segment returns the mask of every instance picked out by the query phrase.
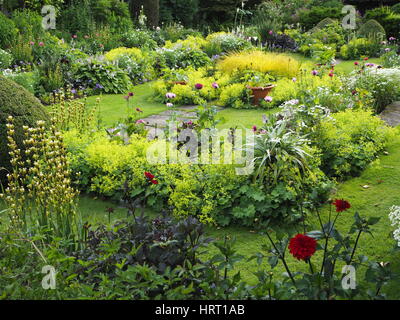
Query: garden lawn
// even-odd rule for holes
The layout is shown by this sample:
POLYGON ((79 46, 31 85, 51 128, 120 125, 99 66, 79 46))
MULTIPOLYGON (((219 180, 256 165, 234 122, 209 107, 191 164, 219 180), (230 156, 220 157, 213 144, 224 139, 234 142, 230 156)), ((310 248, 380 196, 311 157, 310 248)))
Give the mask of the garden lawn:
MULTIPOLYGON (((88 98, 88 104, 93 105, 96 101, 96 99, 100 97, 100 111, 102 124, 103 123, 108 126, 113 125, 119 120, 126 117, 128 111, 127 106, 127 102, 124 98, 124 94, 111 94, 109 95, 92 96, 88 98)), ((131 108, 130 112, 134 113, 136 108, 139 107, 143 112, 140 116, 144 118, 151 115, 158 114, 168 109, 164 104, 157 102, 151 100, 153 91, 151 87, 151 83, 140 84, 131 88, 134 95, 131 99, 131 108)))
MULTIPOLYGON (((400 253, 393 250, 395 243, 391 234, 393 229, 388 218, 389 208, 394 205, 400 205, 400 127, 399 134, 389 145, 387 155, 383 155, 370 166, 360 177, 354 178, 338 185, 336 193, 332 198, 343 198, 348 200, 353 207, 349 210, 342 213, 338 220, 337 227, 341 232, 346 232, 353 222, 353 217, 356 210, 362 217, 381 217, 379 223, 373 226, 373 236, 363 234, 360 240, 358 253, 368 256, 370 260, 383 261, 390 261, 393 267, 397 269, 400 267, 400 253)), ((255 260, 247 263, 246 259, 258 252, 263 252, 262 244, 270 245, 266 236, 249 228, 235 227, 221 228, 207 227, 207 235, 221 241, 225 235, 237 238, 236 246, 238 253, 246 258, 236 265, 241 273, 243 279, 254 284, 257 280, 253 273, 258 270, 255 260)), ((108 216, 105 210, 110 206, 116 208, 115 204, 105 201, 91 199, 85 196, 80 198, 80 210, 85 220, 95 224, 102 222, 107 224, 108 216)), ((288 252, 288 265, 291 270, 305 270, 309 267, 303 262, 295 260, 288 252)), ((398 287, 400 280, 395 281, 385 290, 391 298, 399 298, 398 287)), ((119 208, 112 215, 112 221, 126 217, 125 209, 119 208)), ((205 255, 210 257, 217 252, 215 246, 208 246, 205 255)), ((319 268, 319 263, 322 257, 320 250, 313 258, 313 263, 319 268)), ((327 219, 330 207, 328 205, 321 209, 323 218, 327 219)), ((285 271, 279 263, 274 272, 279 276, 285 271)), ((311 217, 311 222, 317 226, 316 218, 311 217)), ((358 276, 360 280, 363 275, 359 272, 358 276)), ((154 212, 148 212, 152 217, 154 212)), ((265 263, 264 267, 269 268, 265 263)))
POLYGON ((278 108, 268 110, 260 108, 258 109, 239 109, 228 108, 221 110, 217 115, 225 120, 216 126, 221 129, 238 127, 239 128, 243 127, 248 129, 255 125, 258 127, 262 125, 262 119, 263 115, 267 115, 278 111, 278 108))
MULTIPOLYGON (((262 115, 278 111, 278 109, 265 110, 261 108, 249 109, 241 109, 225 108, 218 113, 219 117, 225 119, 217 126, 221 129, 235 127, 242 128, 240 127, 250 128, 254 125, 259 126, 262 124, 262 115)), ((97 98, 100 98, 100 110, 101 120, 107 127, 115 124, 127 115, 127 103, 122 94, 111 94, 109 95, 92 96, 88 98, 88 105, 91 106, 95 104, 97 98)), ((150 83, 145 83, 147 84, 138 85, 132 88, 134 95, 131 99, 131 108, 130 112, 135 113, 135 110, 138 106, 143 112, 140 118, 145 118, 166 111, 168 108, 163 104, 152 100, 153 90, 150 83)), ((176 109, 180 109, 178 105, 176 109)))

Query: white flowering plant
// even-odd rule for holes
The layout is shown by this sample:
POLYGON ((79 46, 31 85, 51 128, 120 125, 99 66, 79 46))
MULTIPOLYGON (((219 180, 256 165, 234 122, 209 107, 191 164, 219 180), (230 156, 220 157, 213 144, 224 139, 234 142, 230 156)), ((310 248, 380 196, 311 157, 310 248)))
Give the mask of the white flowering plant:
POLYGON ((389 218, 391 222, 391 225, 396 228, 393 233, 393 236, 396 241, 397 241, 397 244, 400 248, 400 206, 392 206, 390 209, 389 218))

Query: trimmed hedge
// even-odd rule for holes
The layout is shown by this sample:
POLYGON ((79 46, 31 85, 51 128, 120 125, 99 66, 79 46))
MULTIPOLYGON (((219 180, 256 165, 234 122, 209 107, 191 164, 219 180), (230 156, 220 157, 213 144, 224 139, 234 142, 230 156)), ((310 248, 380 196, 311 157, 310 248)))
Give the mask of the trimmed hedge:
POLYGON ((385 30, 381 24, 377 21, 373 19, 371 19, 361 26, 357 33, 359 37, 370 38, 376 38, 374 39, 381 38, 386 38, 386 34, 385 30))
POLYGON ((6 127, 7 119, 10 115, 14 117, 15 131, 15 136, 18 146, 22 149, 23 132, 22 127, 25 126, 35 126, 36 122, 40 120, 49 120, 48 115, 38 99, 24 88, 13 81, 0 75, 0 169, 0 182, 5 182, 7 171, 11 169, 7 143, 7 131, 6 127))

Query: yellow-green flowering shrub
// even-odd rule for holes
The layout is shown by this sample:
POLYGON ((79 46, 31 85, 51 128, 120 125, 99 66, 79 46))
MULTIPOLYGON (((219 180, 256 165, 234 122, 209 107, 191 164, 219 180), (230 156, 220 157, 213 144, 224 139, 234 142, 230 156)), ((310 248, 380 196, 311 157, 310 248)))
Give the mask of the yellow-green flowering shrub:
POLYGON ((369 111, 349 109, 343 112, 339 112, 333 115, 333 120, 325 119, 318 128, 318 133, 315 142, 317 146, 321 151, 322 168, 324 172, 330 176, 345 178, 358 175, 366 168, 369 163, 375 159, 379 152, 383 150, 394 133, 394 129, 387 126, 380 118, 375 116, 369 111))
POLYGON ((286 101, 294 99, 300 99, 303 93, 309 93, 319 88, 327 88, 332 90, 332 92, 336 92, 342 90, 342 82, 339 76, 331 77, 327 74, 321 76, 312 76, 311 71, 307 71, 302 73, 296 78, 291 79, 285 78, 280 79, 276 82, 276 86, 270 95, 273 97, 272 105, 277 106, 286 101))
POLYGON ((250 96, 251 94, 249 89, 247 89, 245 85, 241 83, 237 83, 226 86, 222 90, 217 104, 226 107, 230 107, 238 109, 242 108, 251 107, 250 96))
POLYGON ((172 42, 168 40, 165 43, 164 47, 170 49, 174 49, 179 47, 190 48, 201 49, 205 44, 206 46, 207 42, 203 37, 199 36, 194 36, 190 35, 184 40, 179 40, 175 42, 172 42))
POLYGON ((80 135, 75 130, 64 133, 71 168, 80 189, 85 192, 90 192, 118 200, 124 196, 124 184, 127 182, 132 197, 146 193, 147 206, 156 210, 166 209, 178 217, 195 216, 203 223, 222 225, 237 224, 250 226, 261 225, 271 218, 276 221, 294 221, 299 218, 299 204, 306 199, 310 201, 319 201, 331 186, 318 167, 318 153, 307 151, 312 155, 309 162, 311 170, 303 180, 299 180, 298 173, 292 170, 289 163, 283 170, 284 174, 275 182, 272 178, 265 183, 254 183, 251 175, 236 175, 235 165, 223 164, 210 165, 189 164, 171 164, 167 163, 149 164, 146 157, 147 149, 156 141, 150 142, 140 136, 133 136, 130 144, 124 145, 110 139, 102 132, 80 135), (158 181, 157 185, 149 184, 144 175, 145 171, 151 172, 158 181), (303 186, 300 193, 299 185, 303 186))
POLYGON ((105 54, 105 59, 111 62, 115 61, 120 57, 124 55, 127 55, 133 57, 137 59, 142 59, 143 55, 140 49, 136 48, 130 48, 120 47, 111 50, 105 54))

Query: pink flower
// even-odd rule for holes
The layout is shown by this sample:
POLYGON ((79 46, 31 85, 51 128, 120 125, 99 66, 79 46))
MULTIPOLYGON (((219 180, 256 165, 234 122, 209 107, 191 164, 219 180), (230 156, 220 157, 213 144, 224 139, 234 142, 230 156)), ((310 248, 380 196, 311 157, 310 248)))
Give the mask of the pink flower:
POLYGON ((90 38, 89 35, 85 35, 84 37, 85 39, 89 39, 90 38))
POLYGON ((312 73, 312 75, 316 76, 317 74, 318 76, 318 71, 317 70, 313 70, 312 73))
POLYGON ((36 43, 32 41, 31 41, 28 43, 32 46, 36 43))
POLYGON ((257 126, 255 125, 254 124, 252 128, 253 132, 256 132, 257 130, 257 126))
POLYGON ((166 98, 171 99, 172 99, 176 98, 176 94, 170 92, 166 94, 166 98))
POLYGON ((272 35, 273 33, 273 31, 271 29, 269 32, 269 35, 272 35))
POLYGON ((214 83, 213 81, 212 86, 214 89, 218 89, 219 87, 219 86, 215 81, 214 83))
POLYGON ((203 84, 197 83, 196 82, 195 87, 197 90, 201 90, 203 88, 203 84))
POLYGON ((397 39, 395 37, 391 37, 390 36, 389 41, 395 41, 397 39))
POLYGON ((293 82, 296 82, 297 80, 296 76, 295 78, 294 76, 292 79, 293 82))
POLYGON ((267 102, 272 102, 273 100, 274 99, 270 96, 267 96, 263 99, 267 102))
POLYGON ((392 50, 389 48, 385 48, 385 52, 388 52, 392 50))
POLYGON ((358 66, 359 64, 360 63, 356 61, 355 60, 354 65, 358 66))
POLYGON ((41 47, 45 46, 44 45, 44 43, 43 42, 39 42, 38 46, 39 45, 41 47))
POLYGON ((331 71, 329 74, 329 78, 330 76, 332 78, 334 75, 333 71, 332 73, 331 71))
POLYGON ((130 97, 128 96, 124 96, 125 101, 126 100, 129 100, 130 97))
POLYGON ((77 35, 72 35, 72 38, 75 39, 77 38, 77 35))
POLYGON ((145 124, 145 121, 141 119, 139 120, 138 121, 137 119, 136 124, 145 124))

